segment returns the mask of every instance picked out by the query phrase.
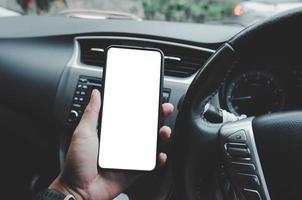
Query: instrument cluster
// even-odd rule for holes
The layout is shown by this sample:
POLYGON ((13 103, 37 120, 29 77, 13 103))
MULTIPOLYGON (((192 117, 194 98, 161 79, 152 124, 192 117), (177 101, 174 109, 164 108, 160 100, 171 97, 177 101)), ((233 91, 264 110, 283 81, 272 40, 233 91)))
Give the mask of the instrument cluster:
POLYGON ((253 66, 241 68, 242 70, 235 71, 227 81, 220 93, 221 107, 237 115, 244 114, 248 116, 258 116, 264 114, 287 110, 293 110, 302 109, 302 64, 301 67, 295 65, 290 67, 278 66, 273 66, 258 68, 253 66))

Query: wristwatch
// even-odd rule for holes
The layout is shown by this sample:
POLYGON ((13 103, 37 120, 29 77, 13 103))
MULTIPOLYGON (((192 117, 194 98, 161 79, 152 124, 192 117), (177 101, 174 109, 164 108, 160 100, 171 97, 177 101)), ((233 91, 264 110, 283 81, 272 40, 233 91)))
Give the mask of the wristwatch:
POLYGON ((70 194, 67 195, 67 196, 59 191, 54 189, 46 189, 44 190, 39 193, 38 194, 35 199, 36 200, 76 200, 74 196, 70 194))

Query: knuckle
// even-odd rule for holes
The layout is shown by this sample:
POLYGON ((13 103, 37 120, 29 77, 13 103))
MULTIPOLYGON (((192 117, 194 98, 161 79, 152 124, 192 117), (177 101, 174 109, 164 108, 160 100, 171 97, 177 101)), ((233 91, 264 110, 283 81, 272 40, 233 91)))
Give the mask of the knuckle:
POLYGON ((93 110, 92 106, 89 104, 88 104, 85 109, 84 113, 91 113, 93 110))
POLYGON ((74 134, 72 135, 79 135, 82 131, 83 133, 83 128, 82 130, 81 126, 79 126, 74 130, 74 134))
POLYGON ((81 138, 85 137, 84 138, 90 135, 92 135, 91 132, 90 128, 91 130, 91 128, 87 126, 79 126, 74 132, 74 133, 73 137, 76 138, 81 138))
POLYGON ((84 116, 86 114, 97 114, 96 110, 92 107, 94 106, 92 106, 89 104, 88 104, 84 112, 84 116))

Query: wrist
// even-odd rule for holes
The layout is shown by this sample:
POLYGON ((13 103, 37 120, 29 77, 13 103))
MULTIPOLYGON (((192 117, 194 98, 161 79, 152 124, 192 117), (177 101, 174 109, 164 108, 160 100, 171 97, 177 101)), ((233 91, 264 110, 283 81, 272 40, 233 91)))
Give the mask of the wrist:
POLYGON ((74 189, 73 189, 67 185, 63 183, 60 182, 59 177, 57 177, 49 186, 48 188, 50 189, 54 189, 62 193, 67 196, 67 195, 71 195, 70 194, 74 196, 76 200, 84 200, 83 196, 77 191, 74 189))

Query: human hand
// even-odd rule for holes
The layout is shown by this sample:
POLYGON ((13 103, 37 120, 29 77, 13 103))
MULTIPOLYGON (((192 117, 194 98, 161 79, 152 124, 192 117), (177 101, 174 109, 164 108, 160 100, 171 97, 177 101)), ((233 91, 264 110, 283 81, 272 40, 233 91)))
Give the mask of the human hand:
MULTIPOLYGON (((112 199, 126 189, 130 184, 136 180, 140 173, 118 171, 120 172, 98 171, 97 167, 98 147, 98 143, 97 128, 99 112, 101 104, 101 100, 99 91, 93 90, 90 101, 86 108, 82 118, 79 124, 75 130, 68 150, 63 169, 59 175, 48 188, 55 189, 67 194, 73 194, 77 200, 86 199, 96 200, 94 199, 107 200, 112 199)), ((171 133, 171 129, 166 126, 162 126, 159 132, 161 139, 165 143, 169 140, 171 133)), ((168 117, 173 111, 173 104, 166 103, 162 105, 163 114, 162 114, 163 118, 168 117)), ((160 164, 163 165, 166 161, 167 155, 161 152, 158 156, 160 164)))

